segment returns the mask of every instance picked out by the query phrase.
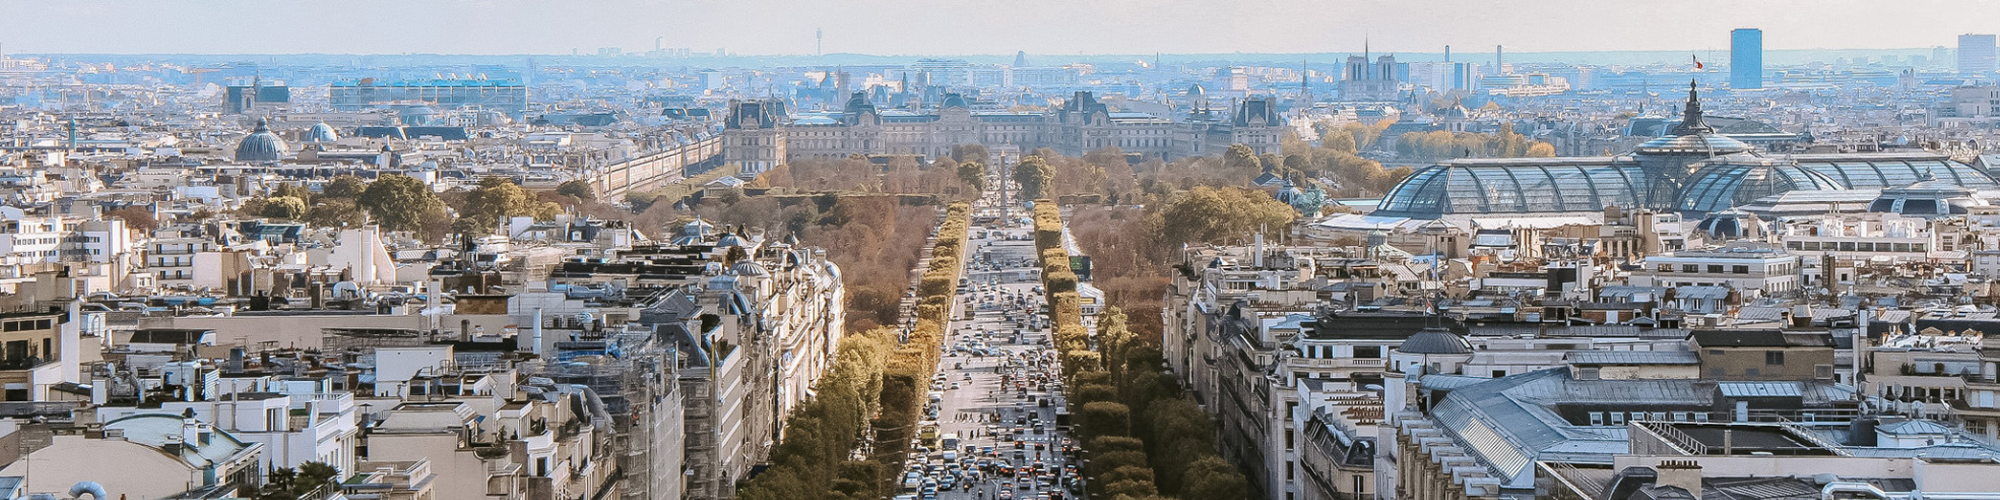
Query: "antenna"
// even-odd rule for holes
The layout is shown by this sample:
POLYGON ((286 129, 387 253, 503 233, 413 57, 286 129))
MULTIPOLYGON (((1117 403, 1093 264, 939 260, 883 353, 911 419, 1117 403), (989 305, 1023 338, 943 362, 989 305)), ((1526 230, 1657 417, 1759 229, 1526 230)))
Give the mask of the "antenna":
POLYGON ((816 40, 815 55, 817 56, 823 56, 823 28, 815 28, 815 35, 816 40))

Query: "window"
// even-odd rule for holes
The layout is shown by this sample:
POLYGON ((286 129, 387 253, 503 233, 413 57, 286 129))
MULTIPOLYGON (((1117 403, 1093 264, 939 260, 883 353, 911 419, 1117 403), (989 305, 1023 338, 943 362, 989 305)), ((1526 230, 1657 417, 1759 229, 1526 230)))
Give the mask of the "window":
POLYGON ((1682 272, 1687 273, 1700 273, 1700 266, 1693 264, 1686 264, 1682 266, 1682 272))
POLYGON ((1830 379, 1834 378, 1834 371, 1832 365, 1821 364, 1814 367, 1814 377, 1818 379, 1830 379))
POLYGON ((1599 371, 1600 369, 1596 367, 1587 367, 1578 369, 1578 380, 1598 380, 1600 375, 1599 371))
POLYGON ((1724 272, 1722 265, 1707 265, 1708 273, 1716 274, 1720 274, 1724 272))
POLYGON ((1591 426, 1600 426, 1604 424, 1604 414, 1601 412, 1589 412, 1589 421, 1591 426))
POLYGON ((1354 358, 1363 359, 1379 359, 1381 356, 1381 346, 1354 346, 1354 358))
POLYGON ((1611 425, 1624 425, 1625 419, 1625 412, 1609 412, 1611 425))
POLYGON ((1492 370, 1491 374, 1491 378, 1502 378, 1508 375, 1506 370, 1492 370))
POLYGON ((1765 351, 1765 364, 1769 366, 1776 366, 1785 364, 1784 355, 1784 351, 1765 351))
POLYGON ((1745 265, 1736 265, 1732 267, 1732 274, 1749 274, 1749 266, 1745 265))

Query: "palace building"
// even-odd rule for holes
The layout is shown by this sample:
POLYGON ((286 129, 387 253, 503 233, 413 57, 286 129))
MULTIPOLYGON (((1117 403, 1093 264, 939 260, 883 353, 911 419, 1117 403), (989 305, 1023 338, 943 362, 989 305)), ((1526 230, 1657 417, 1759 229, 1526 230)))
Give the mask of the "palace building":
POLYGON ((1182 121, 1144 113, 1113 110, 1088 92, 1078 92, 1060 106, 1043 112, 975 111, 964 96, 946 93, 935 108, 880 109, 862 92, 854 93, 839 112, 790 113, 783 101, 772 99, 733 100, 724 121, 725 161, 736 165, 742 175, 753 175, 794 159, 838 160, 853 155, 911 155, 934 157, 948 156, 956 145, 981 144, 990 149, 1028 151, 1049 147, 1061 154, 1079 156, 1090 151, 1115 147, 1128 154, 1162 160, 1217 154, 1232 144, 1246 144, 1259 154, 1276 153, 1287 124, 1274 97, 1258 96, 1231 103, 1227 114, 1211 109, 1198 87, 1190 92, 1195 110, 1182 121))

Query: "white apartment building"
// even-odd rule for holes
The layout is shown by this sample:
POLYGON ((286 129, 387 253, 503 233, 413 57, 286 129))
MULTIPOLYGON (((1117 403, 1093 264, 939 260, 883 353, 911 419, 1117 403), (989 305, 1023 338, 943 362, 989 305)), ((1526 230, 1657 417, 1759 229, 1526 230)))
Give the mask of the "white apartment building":
POLYGON ((1674 287, 1691 286, 1721 286, 1737 290, 1745 299, 1794 291, 1801 288, 1801 259, 1783 248, 1757 242, 1739 241, 1720 247, 1684 251, 1647 257, 1639 270, 1633 272, 1629 282, 1636 286, 1674 287))

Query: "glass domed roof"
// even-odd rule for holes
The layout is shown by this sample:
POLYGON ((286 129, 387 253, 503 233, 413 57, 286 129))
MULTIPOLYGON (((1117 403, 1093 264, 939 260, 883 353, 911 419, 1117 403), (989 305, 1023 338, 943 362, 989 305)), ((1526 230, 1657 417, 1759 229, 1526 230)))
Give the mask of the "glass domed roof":
POLYGON ((309 128, 303 138, 304 142, 334 142, 339 139, 339 135, 334 128, 323 121, 321 121, 309 128))
POLYGON ((1769 162, 1762 164, 1720 163, 1703 167, 1690 177, 1681 191, 1678 209, 1687 212, 1714 212, 1726 210, 1768 196, 1800 190, 1841 190, 1845 187, 1839 182, 1818 171, 1790 163, 1769 162))

